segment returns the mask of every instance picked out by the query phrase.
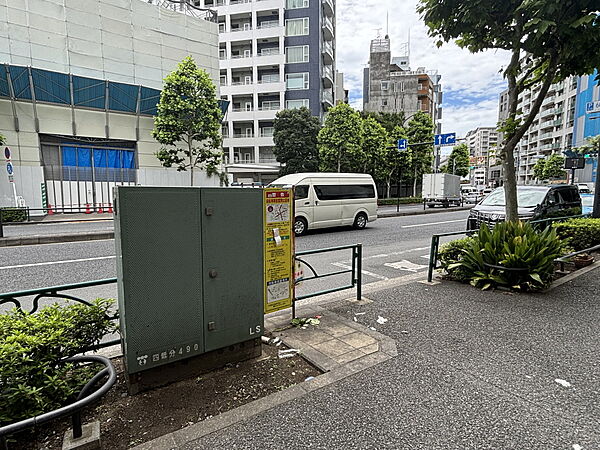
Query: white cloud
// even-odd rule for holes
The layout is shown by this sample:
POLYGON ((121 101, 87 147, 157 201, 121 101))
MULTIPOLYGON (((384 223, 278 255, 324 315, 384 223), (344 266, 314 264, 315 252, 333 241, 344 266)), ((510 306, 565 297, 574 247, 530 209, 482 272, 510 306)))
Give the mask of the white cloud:
POLYGON ((344 73, 346 88, 350 90, 351 103, 353 107, 362 109, 362 94, 363 70, 368 62, 370 41, 378 36, 378 29, 381 36, 386 35, 386 13, 389 13, 389 31, 393 56, 399 55, 402 44, 407 42, 410 33, 410 60, 412 68, 424 67, 428 70, 438 70, 442 77, 442 86, 444 93, 443 129, 448 132, 455 131, 460 135, 464 135, 464 131, 483 125, 489 126, 497 124, 497 96, 504 87, 504 82, 499 71, 508 60, 508 53, 503 51, 491 51, 474 54, 450 42, 437 49, 434 40, 427 35, 427 29, 416 11, 417 0, 337 0, 337 68, 344 73), (473 99, 482 100, 473 105, 473 99))

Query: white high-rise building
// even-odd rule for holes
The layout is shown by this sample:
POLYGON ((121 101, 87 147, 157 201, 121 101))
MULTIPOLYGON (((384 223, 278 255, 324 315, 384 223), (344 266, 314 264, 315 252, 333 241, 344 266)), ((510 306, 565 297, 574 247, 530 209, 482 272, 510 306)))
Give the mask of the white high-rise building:
POLYGON ((495 148, 498 143, 498 133, 495 127, 478 127, 477 129, 469 131, 466 136, 466 143, 469 148, 471 166, 476 168, 471 170, 470 178, 473 185, 482 185, 487 186, 489 181, 489 170, 491 166, 495 165, 495 148))
POLYGON ((305 106, 309 108, 314 116, 322 117, 326 110, 334 104, 335 70, 335 0, 196 0, 201 7, 214 9, 218 12, 220 73, 220 90, 221 98, 230 102, 230 107, 223 125, 223 143, 228 171, 237 182, 270 182, 277 177, 279 166, 274 156, 273 123, 277 111, 305 106))
MULTIPOLYGON (((533 168, 539 159, 548 157, 553 154, 560 154, 564 151, 570 149, 572 145, 575 109, 577 92, 577 77, 570 77, 565 80, 551 85, 538 114, 532 124, 515 149, 515 162, 517 169, 517 178, 518 184, 533 184, 537 182, 533 177, 533 168)), ((541 86, 535 86, 534 88, 526 90, 520 94, 518 108, 522 111, 524 116, 528 114, 541 86)), ((506 96, 506 91, 500 95, 499 120, 505 119, 507 114, 506 96)))

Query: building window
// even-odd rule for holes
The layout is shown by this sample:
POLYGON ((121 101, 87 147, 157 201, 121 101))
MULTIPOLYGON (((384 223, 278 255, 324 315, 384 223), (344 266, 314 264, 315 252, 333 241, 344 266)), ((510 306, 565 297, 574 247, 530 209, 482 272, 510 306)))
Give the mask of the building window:
POLYGON ((309 7, 309 0, 287 0, 286 5, 286 9, 294 9, 305 8, 309 7))
POLYGON ((287 100, 286 103, 286 109, 295 109, 303 107, 309 108, 309 99, 299 99, 295 100, 287 100))
POLYGON ((309 48, 308 44, 303 46, 299 46, 287 47, 285 52, 286 56, 286 63, 300 63, 309 62, 309 48))
POLYGON ((292 19, 286 20, 286 36, 294 36, 309 35, 309 18, 300 18, 298 19, 292 19))
POLYGON ((382 81, 381 84, 381 90, 387 91, 388 89, 389 91, 389 81, 382 81))
POLYGON ((286 74, 286 87, 288 90, 292 90, 309 89, 309 73, 294 73, 292 74, 286 74))
POLYGON ((382 107, 384 107, 388 105, 388 103, 387 99, 382 99, 382 107))

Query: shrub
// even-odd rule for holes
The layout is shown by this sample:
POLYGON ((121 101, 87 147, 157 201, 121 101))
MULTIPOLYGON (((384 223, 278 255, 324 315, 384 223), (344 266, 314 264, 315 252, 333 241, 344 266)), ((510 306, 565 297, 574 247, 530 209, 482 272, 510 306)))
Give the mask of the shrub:
POLYGON ((0 213, 2 216, 2 220, 4 223, 15 222, 22 222, 27 221, 28 214, 26 208, 20 208, 12 207, 8 208, 4 207, 0 209, 0 213))
POLYGON ((522 222, 503 222, 496 225, 492 231, 484 224, 464 253, 462 260, 454 265, 449 265, 451 269, 461 266, 467 273, 472 285, 486 289, 501 286, 524 291, 541 289, 547 286, 552 282, 554 270, 554 260, 563 253, 563 247, 554 230, 549 227, 539 233, 530 224, 522 222))
POLYGON ((114 300, 98 299, 91 306, 80 304, 64 306, 56 304, 44 308, 33 314, 25 313, 16 308, 5 314, 0 315, 0 395, 2 399, 0 411, 0 426, 35 416, 58 408, 72 401, 92 375, 91 367, 84 368, 64 363, 64 359, 81 353, 87 348, 99 342, 104 335, 113 331, 115 327, 107 315, 114 300))
POLYGON ((600 218, 577 218, 575 219, 570 219, 566 221, 552 224, 556 232, 557 236, 561 239, 565 240, 570 247, 577 251, 583 250, 600 244, 600 218))
MULTIPOLYGON (((420 197, 401 197, 400 200, 400 204, 407 204, 422 203, 422 198, 420 197)), ((387 198, 385 199, 378 199, 378 205, 395 205, 399 202, 397 198, 387 198)))
POLYGON ((470 279, 469 274, 462 265, 456 265, 456 263, 460 262, 467 248, 472 244, 473 238, 471 237, 466 237, 466 238, 455 240, 442 245, 438 253, 438 260, 442 269, 446 272, 447 278, 461 282, 465 282, 470 279))

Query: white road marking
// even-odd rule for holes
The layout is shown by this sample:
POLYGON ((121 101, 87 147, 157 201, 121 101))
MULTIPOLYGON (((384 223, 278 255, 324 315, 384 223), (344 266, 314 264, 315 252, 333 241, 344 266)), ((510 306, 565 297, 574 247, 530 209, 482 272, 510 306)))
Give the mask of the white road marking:
POLYGON ((421 255, 420 257, 428 260, 430 259, 430 255, 421 255))
POLYGON ((464 219, 457 219, 459 220, 441 221, 440 222, 422 223, 418 224, 401 226, 401 228, 411 228, 425 226, 435 225, 451 223, 463 222, 466 220, 464 219))
POLYGON ((110 259, 114 259, 116 256, 106 256, 102 257, 98 257, 81 259, 69 260, 56 261, 37 263, 18 265, 0 267, 0 270, 13 269, 31 267, 44 266, 58 264, 64 264, 80 262, 94 261, 101 260, 110 259))
POLYGON ((390 263, 385 263, 384 266, 389 267, 400 270, 403 270, 411 272, 417 272, 427 267, 427 265, 416 264, 406 260, 390 263))
MULTIPOLYGON (((390 257, 391 256, 396 256, 423 250, 429 250, 429 247, 421 247, 419 248, 409 249, 396 252, 392 252, 388 254, 379 254, 367 256, 363 256, 363 261, 373 259, 390 257)), ((351 261, 342 261, 341 263, 347 264, 351 263, 351 261)))
MULTIPOLYGON (((390 279, 388 278, 362 269, 361 273, 368 276, 381 280, 386 281, 390 279)), ((347 265, 340 262, 336 262, 331 264, 334 265, 334 266, 348 270, 352 270, 352 266, 347 265)))

